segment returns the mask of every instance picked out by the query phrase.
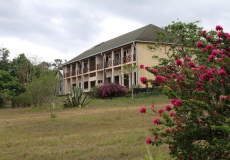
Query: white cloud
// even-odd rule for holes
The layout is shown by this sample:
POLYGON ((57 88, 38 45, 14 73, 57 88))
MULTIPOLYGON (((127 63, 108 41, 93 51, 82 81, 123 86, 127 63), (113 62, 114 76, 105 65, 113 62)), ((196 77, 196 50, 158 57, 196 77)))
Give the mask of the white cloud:
POLYGON ((24 53, 28 58, 35 57, 35 56, 40 58, 42 60, 50 62, 57 58, 62 59, 68 59, 72 58, 72 55, 69 53, 62 53, 58 50, 54 48, 46 46, 33 43, 30 42, 26 40, 10 37, 12 38, 0 38, 0 44, 4 47, 10 50, 10 57, 8 58, 12 59, 19 55, 19 54, 24 53))

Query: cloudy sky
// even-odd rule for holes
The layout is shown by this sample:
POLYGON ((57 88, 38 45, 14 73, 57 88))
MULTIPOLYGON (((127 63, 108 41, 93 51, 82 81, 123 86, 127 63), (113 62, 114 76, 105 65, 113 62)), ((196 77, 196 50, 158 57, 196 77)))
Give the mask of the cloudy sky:
POLYGON ((9 49, 11 59, 21 53, 25 53, 27 57, 37 57, 45 61, 51 62, 56 58, 69 60, 95 45, 99 43, 121 35, 149 24, 153 24, 160 27, 165 26, 178 19, 183 22, 191 22, 199 20, 201 26, 207 30, 214 29, 217 24, 223 26, 226 32, 230 32, 230 0, 0 0, 0 47, 4 47, 9 49))

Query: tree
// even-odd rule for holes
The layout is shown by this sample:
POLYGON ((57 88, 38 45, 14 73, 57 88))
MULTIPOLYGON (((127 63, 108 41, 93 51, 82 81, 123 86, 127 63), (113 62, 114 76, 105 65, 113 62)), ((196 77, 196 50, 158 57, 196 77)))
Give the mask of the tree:
POLYGON ((7 104, 11 99, 12 97, 17 95, 25 91, 25 90, 21 84, 20 84, 16 78, 10 75, 7 71, 1 70, 0 71, 0 108, 4 106, 7 106, 7 104))
POLYGON ((63 60, 61 59, 54 59, 54 63, 53 61, 52 66, 53 66, 55 70, 62 70, 63 60))
MULTIPOLYGON (((150 131, 154 138, 149 137, 146 141, 149 144, 157 145, 168 144, 170 151, 170 155, 178 159, 230 159, 230 88, 229 90, 230 82, 229 74, 230 76, 230 34, 223 31, 222 26, 216 26, 216 32, 214 31, 207 32, 204 30, 200 32, 201 39, 196 43, 197 51, 190 55, 194 57, 185 56, 181 53, 181 50, 177 50, 174 57, 170 61, 174 63, 167 63, 160 66, 156 66, 146 69, 151 72, 153 68, 159 70, 153 73, 155 76, 155 82, 164 87, 164 92, 171 100, 171 105, 166 105, 164 109, 158 109, 152 108, 153 112, 158 114, 160 118, 156 117, 153 122, 156 126, 150 130, 150 131)), ((142 108, 140 112, 144 113, 147 111, 142 108)))
POLYGON ((134 65, 126 64, 123 65, 123 70, 124 74, 128 74, 126 75, 130 76, 131 86, 132 98, 132 100, 134 96, 133 95, 133 85, 132 81, 133 81, 132 77, 134 73, 134 71, 136 71, 138 67, 139 66, 134 65))
POLYGON ((168 25, 169 26, 164 27, 164 32, 157 32, 158 36, 156 45, 148 46, 148 49, 153 51, 156 50, 161 50, 162 54, 166 54, 168 58, 163 58, 156 56, 152 57, 158 59, 159 63, 159 65, 174 65, 176 61, 173 61, 179 57, 183 58, 187 56, 192 57, 197 54, 195 53, 197 52, 195 48, 193 47, 197 44, 195 43, 200 40, 199 32, 203 29, 197 25, 198 21, 193 22, 189 23, 184 23, 179 21, 175 22, 173 20, 172 24, 168 25))
POLYGON ((0 68, 1 70, 5 70, 5 71, 9 70, 9 62, 8 58, 10 53, 8 49, 6 48, 0 48, 0 68))
POLYGON ((58 81, 55 77, 55 71, 49 70, 45 71, 44 71, 39 78, 34 79, 31 83, 28 84, 27 89, 31 103, 36 106, 49 105, 51 105, 54 101, 57 94, 57 91, 58 81))
POLYGON ((12 68, 11 75, 16 76, 19 80, 20 83, 24 85, 25 85, 30 82, 32 81, 33 73, 33 66, 30 61, 25 55, 26 54, 19 54, 19 56, 13 59, 12 64, 12 68))

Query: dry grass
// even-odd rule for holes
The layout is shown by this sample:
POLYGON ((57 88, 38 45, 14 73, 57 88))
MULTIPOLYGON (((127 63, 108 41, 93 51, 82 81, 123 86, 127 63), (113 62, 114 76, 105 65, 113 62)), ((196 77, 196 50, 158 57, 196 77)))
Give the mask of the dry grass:
MULTIPOLYGON (((142 106, 150 106, 150 101, 154 100, 156 104, 163 104, 168 102, 166 98, 161 96, 141 98, 130 100, 130 98, 124 98, 108 100, 94 100, 88 108, 57 110, 36 111, 30 108, 16 109, 4 109, 0 110, 0 159, 9 160, 45 160, 69 160, 67 159, 76 160, 86 160, 91 159, 96 160, 111 159, 125 159, 129 160, 142 159, 147 152, 145 140, 149 135, 148 128, 153 126, 152 121, 153 117, 148 115, 139 113, 139 108, 142 106)), ((156 155, 158 151, 164 154, 165 147, 159 148, 149 146, 152 155, 156 155)))

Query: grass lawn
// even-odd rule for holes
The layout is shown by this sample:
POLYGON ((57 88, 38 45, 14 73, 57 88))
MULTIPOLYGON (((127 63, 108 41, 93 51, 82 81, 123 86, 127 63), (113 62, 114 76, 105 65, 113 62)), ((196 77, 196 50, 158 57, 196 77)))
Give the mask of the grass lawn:
POLYGON ((149 135, 148 128, 153 127, 153 116, 139 113, 139 108, 143 106, 150 107, 152 102, 161 106, 169 102, 165 96, 149 96, 147 97, 142 97, 132 100, 126 97, 119 98, 108 100, 94 100, 88 108, 60 109, 46 109, 46 110, 31 108, 7 109, 0 109, 0 159, 8 160, 70 160, 86 160, 90 159, 97 160, 117 160, 119 159, 136 160, 144 159, 144 155, 147 154, 147 148, 149 149, 154 158, 158 153, 167 155, 167 147, 161 147, 158 148, 144 144, 146 139, 149 135))

